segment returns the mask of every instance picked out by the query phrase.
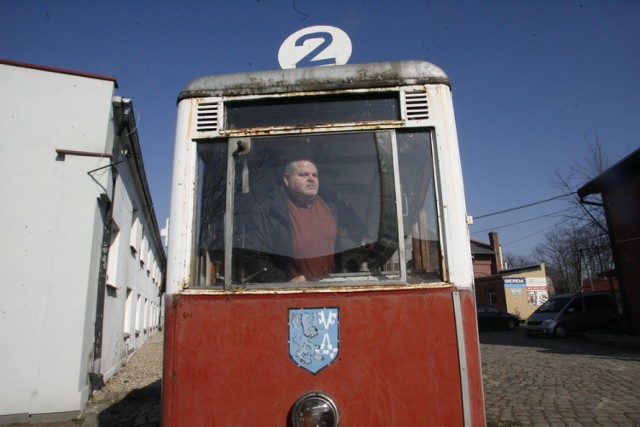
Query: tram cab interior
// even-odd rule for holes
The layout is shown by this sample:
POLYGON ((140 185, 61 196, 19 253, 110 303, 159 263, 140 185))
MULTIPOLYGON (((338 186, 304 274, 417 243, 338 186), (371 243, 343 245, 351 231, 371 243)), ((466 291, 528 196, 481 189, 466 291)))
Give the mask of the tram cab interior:
MULTIPOLYGON (((276 244, 257 247, 251 243, 251 220, 283 187, 283 171, 288 161, 304 159, 312 161, 318 168, 320 186, 319 195, 335 209, 338 226, 335 253, 336 268, 329 276, 307 285, 320 286, 343 284, 417 283, 442 280, 442 268, 437 201, 432 148, 433 135, 429 129, 415 129, 409 131, 379 130, 235 138, 202 142, 198 146, 198 168, 197 267, 197 287, 229 288, 266 286, 263 273, 248 266, 248 254, 259 252, 277 253, 285 250, 286 245, 276 244), (225 217, 232 217, 233 221, 225 223, 225 217)), ((291 256, 284 252, 277 255, 291 256)), ((279 287, 288 286, 280 282, 279 287)))

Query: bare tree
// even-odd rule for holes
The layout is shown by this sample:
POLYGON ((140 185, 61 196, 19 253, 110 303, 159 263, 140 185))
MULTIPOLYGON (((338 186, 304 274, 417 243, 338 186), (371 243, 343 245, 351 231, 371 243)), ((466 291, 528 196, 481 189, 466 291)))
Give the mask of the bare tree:
POLYGON ((611 269, 613 264, 610 249, 607 238, 599 230, 594 234, 594 229, 589 227, 578 227, 574 225, 568 225, 561 228, 555 229, 546 234, 542 242, 535 247, 534 256, 541 262, 545 262, 547 273, 553 283, 557 293, 574 292, 579 291, 583 278, 594 278, 600 273, 611 269))
MULTIPOLYGON (((605 171, 609 165, 609 161, 602 147, 600 139, 597 134, 593 143, 588 142, 587 147, 587 154, 581 159, 574 162, 564 174, 557 169, 553 170, 552 185, 567 194, 573 193, 580 187, 605 171)), ((606 236, 608 232, 603 210, 597 206, 581 204, 579 198, 577 196, 567 199, 570 208, 565 215, 566 219, 577 226, 591 226, 601 230, 606 236)), ((594 195, 594 201, 598 201, 600 195, 594 195)))
MULTIPOLYGON (((577 196, 567 199, 568 209, 565 214, 565 222, 562 228, 555 229, 545 234, 543 240, 534 250, 534 258, 540 262, 544 262, 557 292, 573 292, 579 289, 584 278, 595 278, 598 274, 613 268, 613 261, 603 209, 592 205, 581 204, 577 196)), ((578 188, 606 170, 609 163, 598 136, 596 136, 595 141, 588 144, 588 151, 585 157, 571 165, 566 173, 562 173, 556 169, 553 176, 553 185, 565 193, 573 193, 578 188)))
POLYGON ((523 255, 512 253, 505 253, 504 258, 504 263, 506 264, 506 268, 513 268, 530 266, 538 263, 534 258, 529 255, 523 255))

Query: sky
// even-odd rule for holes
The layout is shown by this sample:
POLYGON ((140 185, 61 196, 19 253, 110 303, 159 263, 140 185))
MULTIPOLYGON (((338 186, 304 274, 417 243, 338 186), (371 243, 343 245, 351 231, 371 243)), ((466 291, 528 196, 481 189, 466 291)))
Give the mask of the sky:
POLYGON ((114 77, 118 80, 117 94, 133 100, 144 162, 158 222, 162 227, 169 214, 170 193, 177 96, 190 80, 206 75, 279 69, 278 49, 290 34, 308 26, 327 25, 341 28, 351 39, 353 50, 349 64, 398 60, 427 60, 444 69, 452 84, 468 214, 476 218, 471 228, 471 238, 488 244, 488 231, 497 230, 505 254, 528 255, 547 233, 564 222, 558 213, 567 208, 566 197, 516 210, 510 210, 565 194, 553 184, 553 173, 566 174, 571 166, 588 158, 589 146, 598 140, 612 165, 640 147, 640 0, 431 0, 187 0, 183 1, 147 0, 0 0, 0 55, 2 59, 114 77))

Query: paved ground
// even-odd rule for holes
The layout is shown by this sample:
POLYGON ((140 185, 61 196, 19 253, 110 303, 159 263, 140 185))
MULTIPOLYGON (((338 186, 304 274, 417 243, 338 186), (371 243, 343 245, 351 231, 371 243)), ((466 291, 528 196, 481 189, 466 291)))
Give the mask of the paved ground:
POLYGON ((111 378, 103 389, 95 393, 76 424, 82 427, 90 427, 131 426, 142 427, 161 426, 161 386, 163 343, 163 332, 158 332, 146 341, 119 372, 111 378))
MULTIPOLYGON (((546 338, 528 338, 521 329, 514 331, 481 331, 480 336, 484 383, 487 424, 492 427, 521 426, 640 426, 640 349, 628 350, 593 343, 582 336, 573 336, 563 340, 546 338)), ((113 380, 117 385, 110 384, 88 404, 81 418, 68 423, 46 425, 91 427, 100 426, 125 426, 148 427, 160 425, 160 384, 158 370, 152 370, 142 378, 138 378, 141 364, 161 364, 161 346, 162 334, 157 334, 144 345, 113 380), (131 384, 130 390, 125 391, 127 384, 131 384)))
POLYGON ((626 350, 607 345, 595 344, 579 334, 562 340, 550 338, 528 338, 521 329, 514 331, 481 331, 480 336, 485 396, 486 415, 489 425, 496 426, 640 426, 640 350, 626 350))

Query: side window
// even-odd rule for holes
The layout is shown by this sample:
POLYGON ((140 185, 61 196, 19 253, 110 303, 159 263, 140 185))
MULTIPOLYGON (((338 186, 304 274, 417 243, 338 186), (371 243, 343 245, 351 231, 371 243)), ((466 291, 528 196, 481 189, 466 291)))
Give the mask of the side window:
POLYGON ((224 221, 226 198, 227 142, 216 142, 198 144, 197 208, 196 227, 196 254, 197 258, 195 263, 194 286, 222 286, 224 279, 224 221))
POLYGON ((604 295, 585 295, 585 301, 587 309, 591 310, 610 307, 613 305, 610 299, 604 295))
MULTIPOLYGON (((397 136, 403 222, 404 228, 404 238, 409 282, 413 281, 436 280, 441 279, 440 237, 437 211, 431 133, 426 130, 409 132, 398 132, 397 136)), ((490 299, 489 304, 495 302, 490 299)))
POLYGON ((574 299, 569 304, 567 312, 569 312, 569 310, 573 309, 573 312, 579 312, 583 311, 583 297, 579 297, 574 299))

